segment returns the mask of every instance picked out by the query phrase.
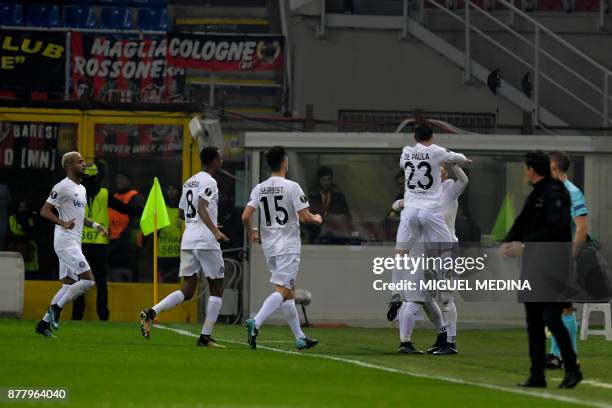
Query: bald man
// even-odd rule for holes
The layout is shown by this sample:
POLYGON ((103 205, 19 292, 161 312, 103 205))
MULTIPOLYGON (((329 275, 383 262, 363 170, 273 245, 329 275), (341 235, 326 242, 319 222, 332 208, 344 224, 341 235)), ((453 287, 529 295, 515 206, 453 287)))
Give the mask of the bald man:
POLYGON ((93 287, 95 283, 91 269, 82 252, 81 243, 83 225, 93 228, 105 236, 108 234, 107 229, 85 217, 85 206, 87 205, 86 188, 80 184, 87 166, 80 153, 72 151, 63 155, 61 163, 66 172, 66 177, 54 186, 49 197, 40 211, 41 216, 55 224, 54 237, 54 248, 59 260, 59 277, 62 282, 62 286, 54 296, 48 309, 42 320, 36 326, 36 332, 46 337, 53 337, 51 329, 59 330, 59 319, 62 309, 75 298, 85 293, 93 287))

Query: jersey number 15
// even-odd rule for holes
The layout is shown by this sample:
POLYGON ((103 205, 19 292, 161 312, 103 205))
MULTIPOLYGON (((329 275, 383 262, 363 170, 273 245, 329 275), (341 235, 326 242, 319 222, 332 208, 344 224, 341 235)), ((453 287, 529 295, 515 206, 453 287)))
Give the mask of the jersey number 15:
POLYGON ((279 206, 279 201, 283 199, 283 195, 276 195, 278 196, 269 197, 265 196, 260 199, 261 204, 262 203, 266 226, 271 226, 271 221, 270 206, 267 198, 273 198, 276 215, 275 220, 280 225, 284 225, 287 223, 289 215, 286 209, 280 205, 279 206), (279 213, 283 213, 283 219, 279 218, 279 213))

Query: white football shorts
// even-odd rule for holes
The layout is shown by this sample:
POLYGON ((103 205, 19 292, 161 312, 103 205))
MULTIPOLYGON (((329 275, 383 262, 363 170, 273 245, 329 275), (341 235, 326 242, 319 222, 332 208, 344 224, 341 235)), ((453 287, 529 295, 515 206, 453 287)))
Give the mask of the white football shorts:
POLYGON ((276 285, 279 285, 293 290, 299 269, 300 259, 300 254, 286 254, 284 255, 279 255, 266 258, 266 262, 271 275, 270 282, 276 285))
POLYGON ((442 214, 439 210, 421 209, 406 207, 402 212, 402 214, 396 237, 396 249, 401 250, 409 250, 419 241, 427 243, 449 243, 453 241, 451 234, 442 214))
POLYGON ((215 249, 191 249, 187 250, 181 250, 180 255, 180 264, 179 277, 198 275, 199 278, 203 276, 210 279, 224 279, 224 263, 221 250, 215 249))
POLYGON ((79 275, 90 270, 91 269, 80 247, 75 247, 70 249, 64 250, 56 251, 59 261, 59 279, 61 280, 67 277, 77 281, 79 280, 79 275))

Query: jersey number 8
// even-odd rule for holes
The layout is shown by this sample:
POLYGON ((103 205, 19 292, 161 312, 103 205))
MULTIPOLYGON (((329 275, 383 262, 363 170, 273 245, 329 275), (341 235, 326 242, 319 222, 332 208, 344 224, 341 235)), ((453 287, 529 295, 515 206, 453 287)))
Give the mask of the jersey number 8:
POLYGON ((188 207, 186 212, 185 215, 187 218, 194 218, 196 215, 197 211, 193 203, 193 192, 192 190, 188 190, 186 194, 187 203, 188 207))

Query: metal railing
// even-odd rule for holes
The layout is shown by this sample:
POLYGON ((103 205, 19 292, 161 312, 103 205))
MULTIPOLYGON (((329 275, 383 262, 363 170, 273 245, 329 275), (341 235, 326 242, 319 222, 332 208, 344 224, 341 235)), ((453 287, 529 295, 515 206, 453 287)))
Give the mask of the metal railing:
POLYGON ((533 39, 531 40, 518 32, 510 25, 469 0, 464 1, 464 17, 433 0, 421 0, 419 15, 424 15, 425 1, 464 25, 465 35, 465 60, 464 65, 466 81, 470 79, 472 57, 471 44, 472 40, 471 33, 475 33, 533 72, 533 95, 532 102, 534 114, 533 119, 535 123, 539 122, 541 82, 545 80, 589 111, 598 116, 602 119, 602 126, 606 127, 611 123, 609 115, 609 78, 612 72, 607 68, 590 57, 512 4, 514 1, 497 0, 497 2, 507 8, 509 13, 509 21, 514 22, 517 16, 522 18, 533 27, 533 39), (524 44, 530 47, 533 53, 533 64, 529 62, 480 29, 473 25, 471 16, 473 12, 477 12, 490 20, 524 44), (554 63, 557 68, 562 69, 600 97, 602 102, 600 107, 586 101, 566 86, 541 69, 541 57, 545 57, 554 63), (598 71, 603 79, 602 86, 582 75, 546 50, 542 49, 542 39, 545 35, 561 47, 567 54, 578 58, 584 63, 598 71))
MULTIPOLYGON (((473 58, 472 43, 476 34, 533 73, 531 104, 533 112, 532 119, 535 124, 539 124, 544 80, 551 85, 546 92, 546 97, 550 95, 549 90, 555 89, 571 98, 576 104, 600 119, 602 127, 606 128, 611 124, 609 108, 610 97, 609 78, 612 73, 609 69, 593 59, 514 5, 515 0, 495 0, 506 10, 498 9, 490 12, 470 0, 464 0, 464 9, 452 10, 434 0, 402 0, 402 14, 376 20, 379 16, 371 16, 371 20, 364 20, 369 16, 359 15, 349 16, 351 23, 345 18, 341 23, 337 14, 334 19, 328 18, 326 10, 326 0, 321 0, 317 35, 321 38, 326 36, 328 25, 336 26, 374 28, 390 30, 399 30, 401 39, 407 39, 410 25, 415 20, 424 23, 426 14, 426 5, 452 17, 463 25, 465 46, 462 66, 465 71, 465 80, 469 82, 473 73, 472 65, 478 61, 473 58), (481 15, 503 29, 507 33, 531 50, 531 56, 527 56, 506 46, 489 34, 474 25, 475 18, 481 15), (515 26, 517 18, 523 19, 532 29, 533 37, 519 33, 515 26), (543 48, 543 39, 550 40, 564 52, 555 56, 552 52, 543 48), (580 66, 561 62, 562 57, 576 58, 580 60, 580 66), (555 72, 542 69, 544 60, 554 63, 555 72), (587 76, 580 73, 585 67, 594 69, 596 73, 587 76), (559 79, 558 72, 565 72, 565 78, 559 79), (566 79, 575 79, 580 88, 566 79), (583 94, 585 90, 592 93, 588 95, 583 94), (416 2, 416 16, 414 8, 416 2)), ((598 27, 603 28, 606 22, 606 0, 600 0, 600 9, 598 15, 598 27)))

